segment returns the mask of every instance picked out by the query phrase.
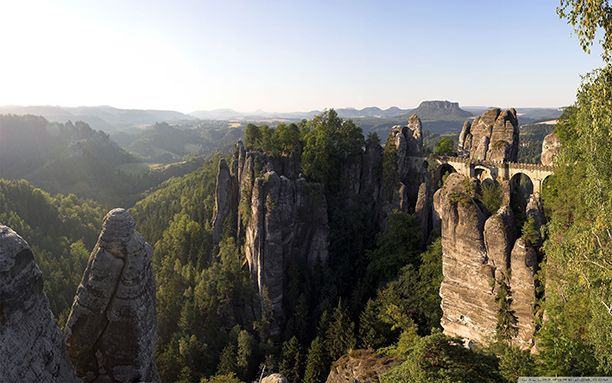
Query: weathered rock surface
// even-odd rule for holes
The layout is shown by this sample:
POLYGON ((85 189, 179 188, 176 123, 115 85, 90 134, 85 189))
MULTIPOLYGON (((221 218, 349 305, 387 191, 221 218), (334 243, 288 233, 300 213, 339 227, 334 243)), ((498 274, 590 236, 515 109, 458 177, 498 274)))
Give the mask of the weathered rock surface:
POLYGON ((522 238, 518 238, 511 253, 511 277, 510 282, 512 299, 512 303, 510 307, 517 319, 518 334, 513 340, 521 349, 529 349, 534 345, 533 338, 536 327, 533 310, 536 299, 535 277, 537 270, 537 254, 533 247, 522 238))
POLYGON ((399 363, 396 360, 386 356, 380 355, 373 351, 369 350, 354 350, 343 356, 335 362, 333 364, 327 379, 325 383, 376 383, 380 382, 379 375, 383 373, 399 363))
POLYGON ((76 295, 66 326, 66 345, 76 373, 87 382, 158 382, 159 378, 154 360, 154 353, 157 336, 156 330, 155 283, 151 267, 151 248, 135 229, 135 221, 125 209, 113 209, 106 215, 98 241, 90 256, 89 261, 76 295))
POLYGON ((274 170, 256 178, 253 188, 251 204, 244 207, 250 210, 250 220, 246 226, 244 250, 252 277, 257 283, 261 295, 266 294, 271 303, 275 319, 271 331, 276 331, 283 318, 283 298, 285 279, 284 273, 287 262, 294 260, 313 268, 319 261, 323 266, 328 260, 328 237, 327 208, 322 186, 319 184, 309 183, 304 179, 291 180, 284 176, 279 176, 274 170))
POLYGON ((277 373, 275 373, 265 377, 261 380, 261 383, 288 383, 287 379, 282 375, 277 373))
POLYGON ((508 273, 508 269, 510 265, 510 256, 515 239, 514 226, 514 221, 511 210, 509 206, 502 206, 499 211, 486 220, 484 228, 484 235, 487 258, 487 264, 493 269, 495 280, 499 283, 503 280, 508 273))
POLYGON ((48 300, 43 291, 43 278, 29 245, 16 233, 6 226, 0 225, 0 382, 80 382, 74 373, 64 347, 64 336, 54 321, 48 300))
POLYGON ((504 162, 515 162, 518 154, 519 129, 517 115, 514 108, 503 111, 498 108, 491 108, 470 122, 465 123, 460 134, 458 146, 460 154, 465 155, 477 160, 484 160, 504 162))
POLYGON ((443 255, 443 281, 440 288, 443 314, 441 322, 446 334, 483 342, 495 335, 498 308, 495 299, 494 289, 495 283, 495 269, 488 262, 484 237, 484 230, 486 215, 480 206, 471 198, 473 194, 472 187, 467 179, 455 172, 448 176, 443 187, 434 194, 434 207, 440 217, 443 255))
POLYGON ((219 164, 216 182, 215 197, 215 208, 213 217, 212 232, 212 238, 214 243, 218 243, 221 239, 225 230, 229 230, 231 235, 236 229, 237 220, 238 194, 237 178, 231 172, 225 160, 220 159, 219 164))
POLYGON ((541 164, 547 166, 554 166, 554 160, 559 153, 561 146, 561 142, 557 135, 554 132, 547 135, 544 139, 542 145, 541 160, 541 164))
MULTIPOLYGON (((512 301, 511 309, 518 320, 519 333, 515 340, 516 344, 525 349, 530 348, 535 330, 535 321, 532 309, 536 299, 536 284, 535 277, 538 267, 537 252, 521 238, 517 239, 518 232, 510 204, 510 185, 507 181, 502 184, 502 206, 487 218, 475 196, 473 184, 475 180, 469 181, 461 175, 454 173, 449 175, 444 185, 434 196, 434 207, 441 221, 443 260, 443 280, 440 290, 443 314, 441 322, 446 334, 463 338, 467 341, 484 344, 494 340, 497 324, 497 315, 502 306, 494 299, 502 284, 508 284, 512 301)), ((541 204, 537 195, 531 197, 530 207, 527 211, 528 215, 541 215, 541 204)))

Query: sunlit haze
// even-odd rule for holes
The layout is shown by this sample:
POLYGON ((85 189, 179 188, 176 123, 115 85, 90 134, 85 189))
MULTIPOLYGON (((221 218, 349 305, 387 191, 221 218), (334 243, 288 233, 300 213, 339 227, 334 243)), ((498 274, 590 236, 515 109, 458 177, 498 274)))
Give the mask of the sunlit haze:
POLYGON ((567 23, 554 15, 558 0, 484 1, 174 1, 47 1, 21 0, 0 2, 0 30, 2 53, 0 64, 0 105, 112 105, 117 107, 171 109, 187 112, 220 108, 231 108, 242 111, 303 111, 328 107, 400 106, 413 107, 423 100, 440 99, 457 101, 464 105, 530 106, 562 106, 573 102, 581 75, 600 65, 599 51, 585 56, 567 23))

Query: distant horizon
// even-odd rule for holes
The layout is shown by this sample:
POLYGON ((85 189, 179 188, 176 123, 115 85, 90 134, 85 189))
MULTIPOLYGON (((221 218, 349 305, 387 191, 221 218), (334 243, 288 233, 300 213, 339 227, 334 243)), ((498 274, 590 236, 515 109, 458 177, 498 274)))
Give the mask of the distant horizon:
POLYGON ((187 111, 167 108, 135 107, 121 107, 110 104, 86 105, 39 104, 26 105, 20 104, 6 104, 0 105, 0 115, 2 108, 67 108, 71 109, 86 108, 100 108, 107 107, 122 110, 158 111, 177 112, 187 115, 200 112, 230 111, 241 114, 253 114, 257 113, 276 114, 306 113, 331 109, 338 110, 345 109, 362 110, 366 108, 378 108, 384 111, 393 108, 398 108, 404 110, 409 110, 416 109, 422 102, 435 101, 447 101, 453 103, 457 102, 461 109, 484 108, 495 108, 506 109, 510 108, 521 109, 531 108, 536 109, 561 109, 570 105, 551 106, 527 105, 520 106, 480 105, 464 105, 457 101, 438 99, 432 99, 430 100, 423 100, 417 104, 412 106, 406 106, 392 105, 387 107, 383 107, 376 105, 367 105, 362 107, 350 106, 333 106, 316 108, 308 110, 299 110, 279 111, 260 108, 253 110, 241 110, 230 107, 224 107, 209 109, 202 109, 187 111))
POLYGON ((555 11, 559 0, 529 1, 476 0, 468 2, 440 0, 434 2, 382 0, 377 2, 317 1, 271 2, 262 0, 222 2, 203 0, 128 2, 117 0, 78 2, 70 0, 23 0, 5 4, 2 10, 0 30, 7 59, 0 61, 0 105, 60 105, 68 107, 110 105, 124 109, 175 110, 183 113, 230 108, 239 111, 263 110, 278 113, 348 107, 361 108, 369 106, 418 105, 420 100, 445 99, 462 100, 465 105, 535 105, 546 108, 572 104, 582 75, 601 65, 600 47, 587 56, 580 51, 577 38, 555 11))

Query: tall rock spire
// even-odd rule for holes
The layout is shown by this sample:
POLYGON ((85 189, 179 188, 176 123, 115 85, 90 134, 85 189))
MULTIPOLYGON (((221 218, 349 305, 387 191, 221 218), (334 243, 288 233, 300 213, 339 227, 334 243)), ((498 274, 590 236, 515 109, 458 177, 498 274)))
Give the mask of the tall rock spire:
POLYGON ((87 267, 80 284, 66 326, 66 343, 69 354, 77 374, 87 382, 158 382, 159 378, 154 360, 154 353, 157 336, 156 327, 155 284, 151 266, 151 248, 135 229, 135 221, 125 209, 113 209, 106 215, 99 238, 89 259, 87 267))

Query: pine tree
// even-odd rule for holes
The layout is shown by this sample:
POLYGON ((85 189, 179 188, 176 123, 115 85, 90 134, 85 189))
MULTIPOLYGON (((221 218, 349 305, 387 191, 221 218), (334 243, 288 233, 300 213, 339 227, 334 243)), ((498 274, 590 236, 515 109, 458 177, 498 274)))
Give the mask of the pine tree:
POLYGON ((300 350, 299 343, 296 337, 294 336, 288 341, 284 342, 282 348, 281 359, 279 365, 279 372, 284 375, 290 383, 298 383, 301 381, 302 365, 302 356, 300 350))
POLYGON ((347 311, 343 304, 339 302, 333 313, 331 322, 326 333, 326 346, 332 361, 336 360, 346 353, 349 350, 355 347, 355 341, 354 332, 355 324, 351 321, 347 311))
POLYGON ((237 369, 236 356, 236 348, 232 343, 228 343, 224 348, 221 354, 219 363, 218 368, 218 374, 224 374, 235 373, 237 369))
POLYGON ((375 303, 371 299, 367 302, 366 306, 360 316, 359 321, 359 337, 361 346, 370 349, 375 349, 385 345, 385 337, 383 333, 383 328, 384 324, 378 319, 378 311, 375 303))
POLYGON ((237 338, 237 345, 238 343, 237 351, 236 364, 238 368, 239 375, 244 378, 250 375, 250 368, 251 364, 250 362, 253 356, 253 352, 254 340, 252 336, 245 330, 241 330, 237 338))
POLYGON ((329 365, 325 350, 325 346, 318 336, 312 342, 308 353, 303 383, 320 383, 324 381, 326 377, 329 365))

